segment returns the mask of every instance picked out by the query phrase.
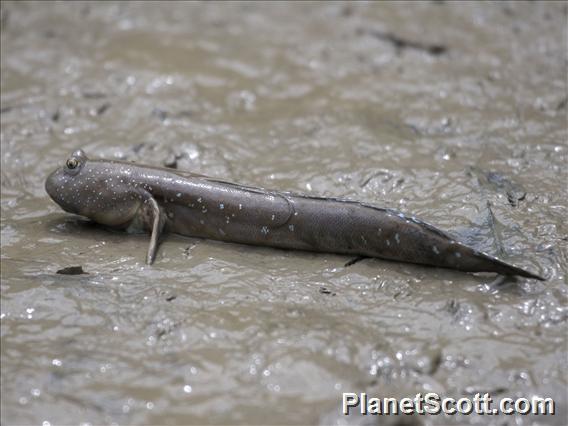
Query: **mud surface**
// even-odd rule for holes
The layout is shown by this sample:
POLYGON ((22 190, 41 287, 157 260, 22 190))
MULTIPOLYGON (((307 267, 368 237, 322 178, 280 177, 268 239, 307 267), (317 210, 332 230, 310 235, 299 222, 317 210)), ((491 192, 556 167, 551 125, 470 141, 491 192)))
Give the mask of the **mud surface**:
POLYGON ((410 396, 427 390, 454 397, 489 391, 493 397, 555 397, 558 415, 539 419, 529 416, 404 418, 412 424, 566 424, 567 400, 567 154, 567 7, 565 3, 516 3, 306 4, 16 3, 2 2, 1 11, 1 420, 2 424, 79 424, 295 424, 383 422, 384 418, 345 418, 339 415, 341 392, 365 392, 377 396, 410 396), (162 246, 154 267, 143 265, 148 238, 107 231, 61 211, 44 193, 44 177, 79 146, 93 157, 119 158, 180 168, 257 186, 358 199, 412 213, 458 235, 464 241, 550 278, 545 282, 522 280, 491 284, 495 278, 376 260, 362 260, 345 267, 347 257, 265 249, 171 236, 162 246))

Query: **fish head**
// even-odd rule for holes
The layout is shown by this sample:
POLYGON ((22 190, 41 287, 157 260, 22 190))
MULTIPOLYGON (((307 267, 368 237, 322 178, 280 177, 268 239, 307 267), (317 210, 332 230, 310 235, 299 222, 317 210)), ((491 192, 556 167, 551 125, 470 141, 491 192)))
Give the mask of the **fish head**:
POLYGON ((47 178, 45 184, 46 191, 51 198, 55 202, 64 210, 70 213, 78 214, 82 214, 80 198, 82 187, 85 185, 82 178, 79 174, 87 162, 88 158, 82 149, 74 151, 66 160, 65 163, 52 172, 47 178))
POLYGON ((124 183, 124 179, 121 179, 119 173, 129 173, 128 165, 120 165, 116 163, 89 159, 82 149, 75 151, 66 159, 65 163, 52 172, 47 178, 45 184, 46 191, 53 201, 67 212, 83 216, 91 219, 98 223, 110 226, 119 226, 129 222, 135 215, 142 202, 142 196, 133 188, 124 183))

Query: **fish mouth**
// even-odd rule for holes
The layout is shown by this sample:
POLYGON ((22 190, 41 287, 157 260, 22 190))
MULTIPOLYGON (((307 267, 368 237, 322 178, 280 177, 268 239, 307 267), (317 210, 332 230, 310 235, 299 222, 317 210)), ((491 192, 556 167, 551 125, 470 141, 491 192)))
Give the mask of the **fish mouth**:
POLYGON ((77 209, 66 199, 65 194, 65 189, 67 181, 63 168, 59 167, 48 176, 45 182, 45 189, 50 198, 64 210, 70 213, 77 214, 77 209))
POLYGON ((52 172, 47 178, 45 182, 45 189, 48 195, 56 202, 58 202, 58 197, 60 185, 62 171, 61 168, 58 168, 52 172))

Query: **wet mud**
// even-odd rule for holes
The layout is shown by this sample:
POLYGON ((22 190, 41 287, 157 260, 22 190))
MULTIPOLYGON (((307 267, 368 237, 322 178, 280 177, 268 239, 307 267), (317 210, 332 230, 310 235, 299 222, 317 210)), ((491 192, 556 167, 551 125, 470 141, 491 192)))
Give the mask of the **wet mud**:
POLYGON ((561 2, 499 3, 436 2, 396 3, 53 3, 1 2, 1 314, 1 424, 516 424, 567 424, 568 233, 567 228, 567 5, 561 2), (547 277, 547 281, 505 279, 378 260, 279 250, 172 236, 165 238, 154 266, 143 263, 149 237, 108 230, 60 210, 45 194, 44 178, 79 147, 91 157, 122 159, 191 171, 254 186, 355 199, 411 213, 451 233, 464 242, 547 277), (485 391, 497 397, 554 397, 556 416, 414 416, 395 419, 340 415, 341 392, 364 392, 378 396, 403 397, 431 391, 457 398, 485 391))

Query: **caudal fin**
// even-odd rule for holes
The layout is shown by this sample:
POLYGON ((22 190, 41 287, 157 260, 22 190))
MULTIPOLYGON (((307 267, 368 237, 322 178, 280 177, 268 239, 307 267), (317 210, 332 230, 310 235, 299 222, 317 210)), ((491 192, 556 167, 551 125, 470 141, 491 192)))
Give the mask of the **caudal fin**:
POLYGON ((532 272, 526 270, 507 263, 485 253, 477 252, 477 257, 482 259, 485 261, 490 262, 492 266, 491 271, 498 273, 502 275, 513 276, 519 276, 528 278, 535 279, 542 281, 546 281, 546 278, 532 272))

